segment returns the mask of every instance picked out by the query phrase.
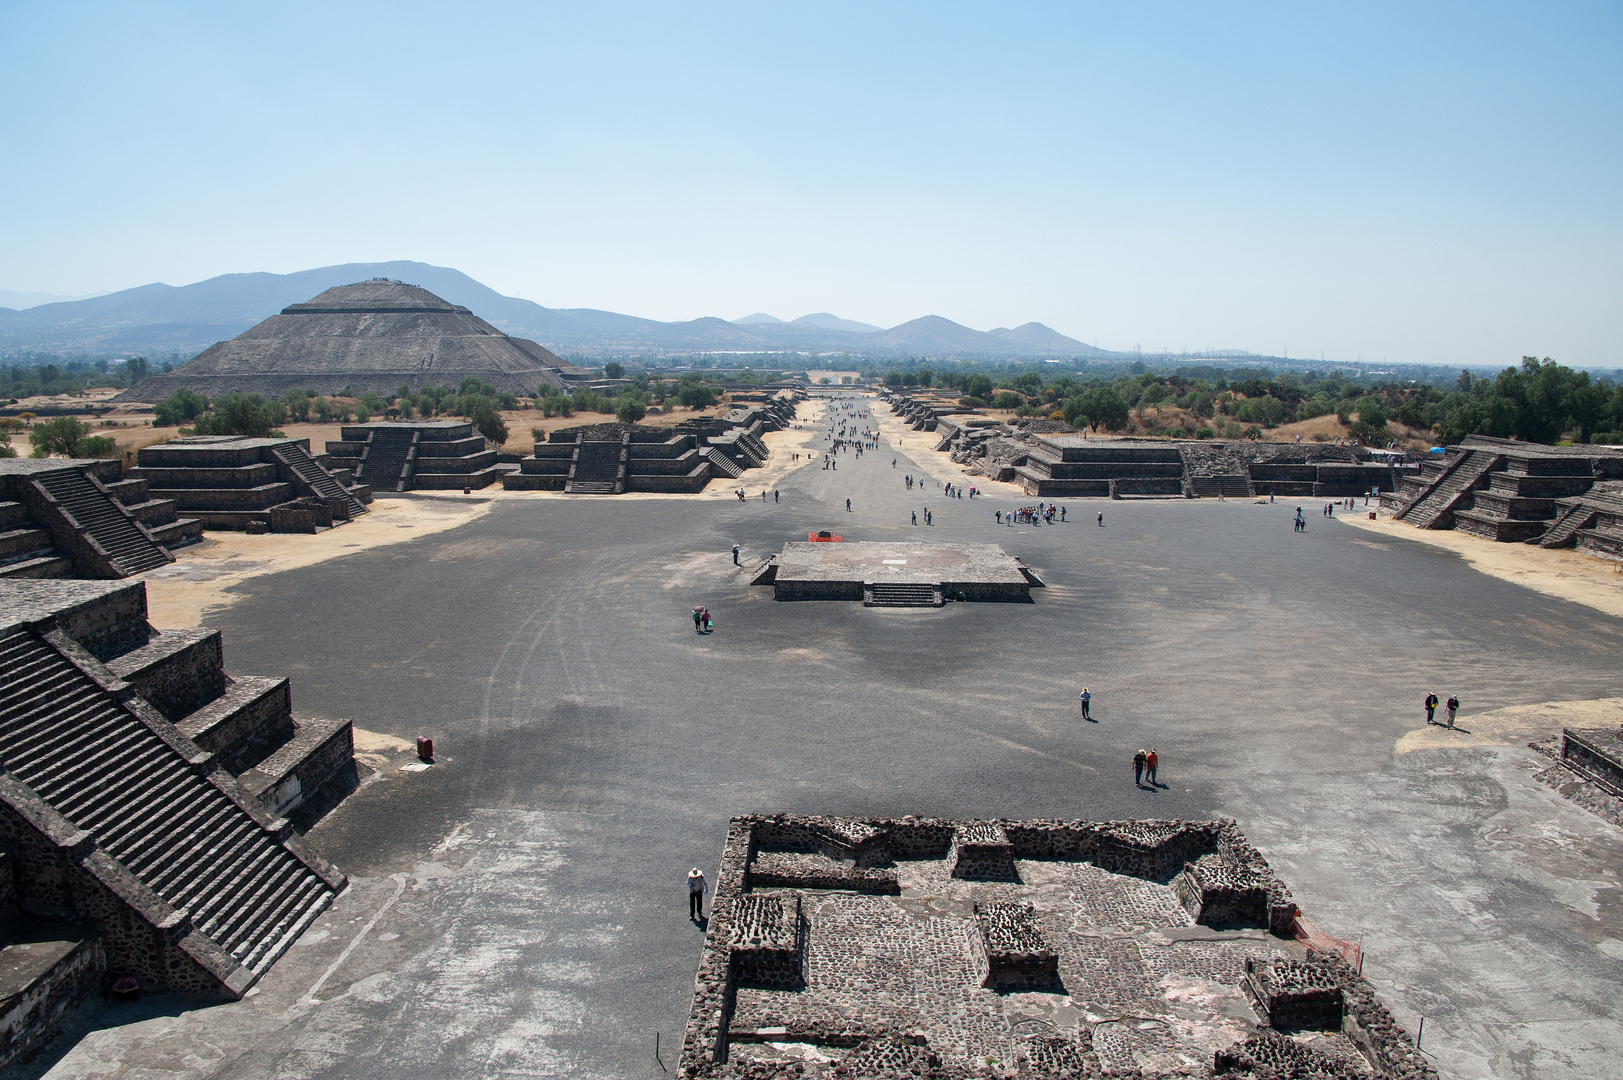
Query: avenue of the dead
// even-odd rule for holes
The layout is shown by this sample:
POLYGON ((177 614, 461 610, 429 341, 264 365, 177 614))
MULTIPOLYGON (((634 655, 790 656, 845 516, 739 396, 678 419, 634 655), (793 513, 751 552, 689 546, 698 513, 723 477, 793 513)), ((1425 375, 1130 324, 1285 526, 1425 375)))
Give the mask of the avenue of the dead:
MULTIPOLYGON (((297 713, 353 721, 362 785, 310 827, 306 837, 349 884, 243 1000, 219 1005, 167 994, 107 1004, 21 1070, 48 1076, 340 1077, 659 1076, 676 1071, 707 931, 687 919, 686 872, 697 865, 714 883, 730 820, 741 815, 815 814, 853 820, 1233 821, 1320 933, 1357 946, 1368 985, 1425 1052, 1441 1077, 1604 1076, 1623 1052, 1612 1008, 1623 982, 1623 833, 1533 777, 1550 763, 1526 744, 1615 713, 1623 621, 1477 571, 1452 552, 1321 514, 1322 499, 1074 499, 1063 523, 1005 525, 996 515, 1032 501, 1010 484, 984 482, 979 497, 946 498, 942 483, 977 483, 865 395, 878 447, 820 469, 826 403, 813 397, 772 454, 807 453, 804 466, 773 470, 767 499, 745 473, 746 497, 391 494, 481 509, 460 527, 241 581, 203 620, 222 632, 231 673, 289 675, 297 713), (1039 579, 1022 601, 872 608, 854 600, 786 600, 752 584, 772 556, 824 529, 852 542, 996 545, 1039 579), (1457 731, 1418 738, 1428 692, 1463 699, 1457 731), (1560 701, 1534 729, 1471 718, 1560 701), (1150 746, 1159 753, 1159 786, 1134 784, 1132 756, 1150 746), (418 736, 434 740, 433 765, 408 768, 418 736), (713 633, 694 633, 693 607, 713 613, 713 633), (1091 691, 1092 720, 1080 718, 1077 693, 1091 691)), ((1041 1022, 1088 1028, 1089 988, 1067 981, 1041 1022)), ((1099 1061, 1160 1076, 1193 1067, 1122 1043, 1099 1061)), ((184 572, 186 556, 146 577, 155 595, 184 572)), ((899 872, 921 897, 934 870, 899 872)))

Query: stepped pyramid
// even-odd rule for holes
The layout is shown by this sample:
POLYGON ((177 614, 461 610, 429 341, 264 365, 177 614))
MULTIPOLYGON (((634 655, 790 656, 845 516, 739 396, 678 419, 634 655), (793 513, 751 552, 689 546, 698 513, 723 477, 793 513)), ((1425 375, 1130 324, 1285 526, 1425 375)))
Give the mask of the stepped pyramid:
POLYGON ((230 392, 260 393, 271 398, 297 388, 330 395, 341 391, 391 393, 403 383, 417 389, 435 386, 453 388, 469 376, 514 394, 533 395, 544 384, 564 389, 567 377, 586 375, 534 341, 508 336, 466 308, 452 304, 422 288, 385 278, 331 288, 306 303, 293 304, 229 341, 217 343, 169 373, 151 376, 114 399, 155 403, 186 387, 212 399, 230 392))
POLYGON ((156 631, 147 623, 144 581, 0 581, 0 926, 7 942, 27 941, 30 928, 47 925, 78 946, 70 960, 79 965, 54 981, 97 986, 107 977, 135 976, 144 990, 240 998, 344 887, 345 877, 303 842, 283 815, 313 798, 329 799, 354 784, 350 722, 292 719, 286 678, 226 676, 217 630, 156 631))

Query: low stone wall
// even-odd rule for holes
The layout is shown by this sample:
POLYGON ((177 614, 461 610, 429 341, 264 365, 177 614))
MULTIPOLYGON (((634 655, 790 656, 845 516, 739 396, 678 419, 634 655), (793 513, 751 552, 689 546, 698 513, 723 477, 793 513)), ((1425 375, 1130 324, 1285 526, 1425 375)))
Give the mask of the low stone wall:
POLYGON ((39 934, 24 934, 21 942, 14 940, 11 947, 22 945, 31 949, 27 960, 38 965, 29 970, 19 970, 11 964, 0 1002, 0 1067, 7 1065, 52 1036, 56 1022, 64 1012, 102 988, 107 968, 106 954, 99 936, 85 928, 61 928, 63 940, 39 939, 39 934))
POLYGON ((1623 795, 1623 735, 1616 729, 1563 729, 1560 752, 1561 762, 1615 795, 1623 795))

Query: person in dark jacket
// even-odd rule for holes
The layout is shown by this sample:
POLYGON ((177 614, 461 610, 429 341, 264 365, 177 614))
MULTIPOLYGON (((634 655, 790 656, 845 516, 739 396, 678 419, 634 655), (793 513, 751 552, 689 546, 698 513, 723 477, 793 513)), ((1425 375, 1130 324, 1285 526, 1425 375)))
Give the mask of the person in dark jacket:
POLYGON ((1147 753, 1141 748, 1135 755, 1133 759, 1133 763, 1135 775, 1135 786, 1142 787, 1142 775, 1147 763, 1147 753))

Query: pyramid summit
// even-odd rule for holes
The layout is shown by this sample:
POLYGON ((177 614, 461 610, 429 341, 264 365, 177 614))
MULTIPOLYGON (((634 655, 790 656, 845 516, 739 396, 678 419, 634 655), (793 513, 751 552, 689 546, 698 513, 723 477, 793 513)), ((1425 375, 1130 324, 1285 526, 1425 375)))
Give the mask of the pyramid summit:
POLYGON ((295 388, 331 395, 344 390, 390 392, 405 383, 415 389, 434 386, 454 387, 470 376, 504 391, 533 395, 543 384, 563 388, 583 373, 534 341, 507 335, 470 311, 415 285, 379 278, 328 289, 307 302, 293 304, 228 341, 218 342, 168 373, 149 377, 120 396, 120 400, 159 401, 186 387, 212 398, 232 391, 276 396, 295 388))

